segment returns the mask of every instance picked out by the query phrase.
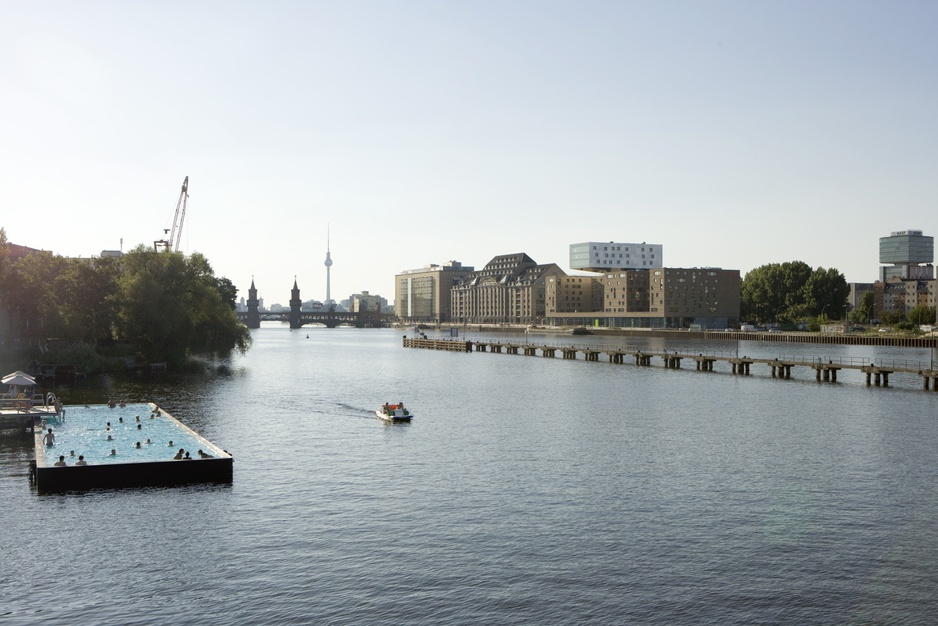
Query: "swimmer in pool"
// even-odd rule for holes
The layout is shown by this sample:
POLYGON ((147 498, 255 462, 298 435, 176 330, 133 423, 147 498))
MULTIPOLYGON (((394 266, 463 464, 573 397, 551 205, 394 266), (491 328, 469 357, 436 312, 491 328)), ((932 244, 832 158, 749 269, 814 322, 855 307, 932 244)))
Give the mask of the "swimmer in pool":
POLYGON ((191 460, 190 453, 188 452, 186 452, 184 458, 183 456, 183 460, 191 460))
POLYGON ((180 460, 183 459, 183 456, 185 452, 184 449, 180 448, 177 454, 173 457, 175 461, 176 460, 180 460))
POLYGON ((115 449, 112 449, 110 453, 111 456, 116 456, 117 454, 115 449))
POLYGON ((141 447, 141 441, 140 443, 139 441, 135 443, 135 448, 140 449, 141 447))
POLYGON ((140 430, 142 429, 142 424, 137 424, 137 429, 140 430))
POLYGON ((207 453, 200 449, 198 451, 200 458, 213 458, 213 455, 207 453))
POLYGON ((171 439, 168 444, 169 447, 173 447, 174 445, 173 441, 171 439))
POLYGON ((113 439, 112 435, 108 434, 107 439, 108 441, 112 441, 113 439))
POLYGON ((43 443, 47 446, 53 446, 55 443, 55 437, 53 433, 53 429, 48 427, 48 432, 44 435, 43 439, 43 443))
POLYGON ((124 423, 124 421, 123 417, 120 417, 119 419, 119 423, 124 423))
POLYGON ((109 422, 107 422, 106 427, 106 431, 110 431, 111 429, 111 423, 109 422))
POLYGON ((75 465, 78 466, 82 466, 87 465, 87 463, 84 459, 84 455, 79 455, 78 460, 75 465))
POLYGON ((58 461, 54 463, 54 466, 63 467, 61 466, 66 466, 65 457, 61 455, 60 456, 58 461))
POLYGON ((138 414, 135 419, 135 421, 139 423, 141 420, 140 421, 140 417, 138 414))
POLYGON ((150 438, 147 438, 145 442, 148 446, 149 444, 150 446, 151 442, 150 438))
POLYGON ((74 449, 69 452, 69 456, 72 457, 76 456, 75 455, 74 449))

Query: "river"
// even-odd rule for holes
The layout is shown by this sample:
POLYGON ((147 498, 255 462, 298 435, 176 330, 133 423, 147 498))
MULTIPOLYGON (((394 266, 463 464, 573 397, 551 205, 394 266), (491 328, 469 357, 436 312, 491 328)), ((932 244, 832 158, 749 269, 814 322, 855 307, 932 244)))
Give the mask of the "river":
MULTIPOLYGON (((400 331, 313 328, 296 331, 268 324, 253 332, 254 347, 218 372, 148 381, 102 378, 57 390, 66 403, 154 401, 235 456, 233 484, 38 495, 25 478, 32 442, 0 437, 0 521, 4 547, 0 572, 0 622, 14 624, 575 624, 931 624, 938 613, 938 455, 938 394, 921 390, 918 378, 891 379, 892 388, 865 387, 860 373, 842 374, 838 383, 817 383, 808 367, 785 382, 754 368, 752 376, 498 354, 402 349, 400 331), (378 404, 404 401, 416 416, 411 424, 383 424, 372 413, 378 404)), ((928 350, 825 346, 819 355, 929 360, 928 350)), ((763 345, 676 345, 654 340, 650 344, 684 350, 735 350, 762 357, 774 347, 763 345)), ((786 353, 819 347, 785 345, 786 353)))

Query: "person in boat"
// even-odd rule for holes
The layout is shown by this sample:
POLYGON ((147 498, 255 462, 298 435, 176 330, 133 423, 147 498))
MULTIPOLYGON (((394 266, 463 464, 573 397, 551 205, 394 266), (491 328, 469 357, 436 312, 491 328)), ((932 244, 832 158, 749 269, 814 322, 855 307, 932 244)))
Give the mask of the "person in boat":
POLYGON ((58 461, 54 463, 54 466, 58 467, 62 467, 66 466, 65 457, 64 455, 60 455, 58 461))
POLYGON ((43 443, 48 447, 52 447, 55 443, 55 437, 53 433, 53 429, 50 427, 46 433, 43 438, 43 443))

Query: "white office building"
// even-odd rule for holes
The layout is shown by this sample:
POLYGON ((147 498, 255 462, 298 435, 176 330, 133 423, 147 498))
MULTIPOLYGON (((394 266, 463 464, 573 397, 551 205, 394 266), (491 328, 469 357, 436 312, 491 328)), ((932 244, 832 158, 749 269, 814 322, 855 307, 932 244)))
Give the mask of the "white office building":
POLYGON ((570 244, 570 269, 578 270, 604 272, 609 270, 630 269, 658 269, 663 268, 662 244, 605 242, 587 242, 570 244))

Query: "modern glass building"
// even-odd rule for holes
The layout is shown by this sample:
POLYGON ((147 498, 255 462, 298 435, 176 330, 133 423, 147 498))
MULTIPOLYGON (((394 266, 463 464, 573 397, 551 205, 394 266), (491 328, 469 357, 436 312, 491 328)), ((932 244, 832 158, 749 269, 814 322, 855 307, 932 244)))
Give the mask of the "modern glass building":
POLYGON ((893 277, 905 279, 929 279, 933 277, 933 269, 931 265, 934 258, 934 238, 930 236, 924 236, 921 230, 893 231, 888 237, 879 238, 879 250, 880 264, 885 267, 880 267, 880 280, 884 281, 893 277))

